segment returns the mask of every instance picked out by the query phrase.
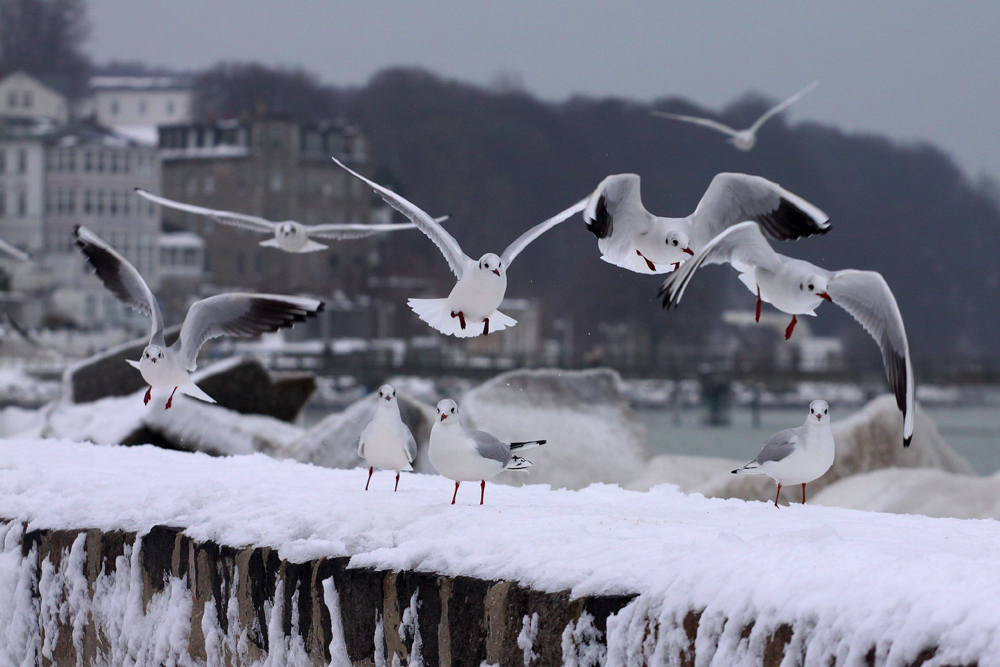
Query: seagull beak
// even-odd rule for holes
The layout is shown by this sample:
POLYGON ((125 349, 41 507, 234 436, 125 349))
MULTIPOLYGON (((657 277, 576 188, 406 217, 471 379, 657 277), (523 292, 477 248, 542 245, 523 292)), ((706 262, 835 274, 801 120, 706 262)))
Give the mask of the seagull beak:
POLYGON ((498 269, 495 269, 491 271, 498 276, 500 276, 500 273, 498 269))
POLYGON ((683 252, 687 253, 689 255, 694 256, 695 253, 688 247, 687 247, 683 249, 683 252))
POLYGON ((816 294, 825 300, 832 302, 832 299, 827 292, 820 292, 816 294))
POLYGON ((443 421, 446 419, 446 415, 444 414, 442 414, 440 420, 443 421))

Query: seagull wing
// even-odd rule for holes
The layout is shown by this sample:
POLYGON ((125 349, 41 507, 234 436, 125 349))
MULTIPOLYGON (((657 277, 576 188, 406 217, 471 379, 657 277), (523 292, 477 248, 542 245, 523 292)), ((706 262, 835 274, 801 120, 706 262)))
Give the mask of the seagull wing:
POLYGON ((407 438, 404 447, 409 462, 413 463, 417 457, 418 453, 418 447, 414 437, 409 428, 405 426, 407 438))
POLYGON ((485 458, 497 461, 504 466, 508 463, 511 457, 510 449, 509 445, 501 441, 491 434, 483 431, 470 429, 465 429, 466 435, 474 441, 476 449, 479 455, 485 458))
POLYGON ((78 225, 74 228, 76 243, 106 288, 129 308, 151 317, 151 327, 150 342, 162 342, 163 319, 155 297, 137 270, 118 252, 93 232, 84 226, 78 225))
POLYGON ((914 378, 903 320, 894 296, 881 274, 871 271, 848 270, 835 272, 827 285, 827 291, 832 301, 851 314, 876 341, 880 347, 889 384, 896 398, 897 404, 904 416, 904 446, 908 446, 912 437, 914 424, 914 378))
POLYGON ((456 240, 437 222, 421 209, 404 198, 364 177, 346 166, 336 158, 332 158, 336 164, 352 175, 368 185, 391 206, 404 215, 437 246, 444 256, 456 278, 461 279, 467 265, 471 264, 472 260, 464 254, 456 240))
POLYGON ((698 249, 729 227, 748 220, 756 221, 768 237, 780 240, 790 240, 819 233, 826 233, 830 227, 829 216, 809 202, 762 177, 736 173, 720 173, 714 177, 690 219, 692 227, 691 242, 698 249))
POLYGON ((755 460, 759 466, 767 462, 775 462, 780 461, 786 458, 794 452, 795 448, 802 441, 800 436, 796 431, 799 429, 785 429, 768 438, 755 460))
POLYGON ((159 205, 178 210, 208 217, 217 222, 262 233, 274 234, 278 224, 260 217, 228 211, 206 208, 179 202, 136 188, 136 193, 140 196, 159 205))
POLYGON ((651 115, 658 117, 686 122, 695 124, 712 129, 730 136, 737 134, 736 130, 720 122, 709 119, 665 112, 656 110, 650 110, 651 115))
POLYGON ((583 210, 589 199, 583 199, 554 216, 528 230, 509 245, 503 252, 501 256, 501 261, 505 267, 509 268, 510 264, 523 249, 542 234, 558 224, 566 220, 575 214, 583 210))
POLYGON ((718 264, 729 263, 742 272, 758 267, 774 271, 780 269, 781 261, 761 232, 757 223, 748 221, 729 228, 710 241, 701 251, 668 276, 658 292, 658 296, 662 297, 664 308, 677 307, 689 283, 697 269, 705 264, 718 264))
MULTIPOLYGON (((410 223, 360 224, 342 224, 332 223, 304 227, 309 238, 316 237, 338 240, 349 240, 363 238, 382 233, 415 228, 416 224, 410 223)), ((434 219, 438 224, 448 220, 450 216, 442 216, 434 219)))
POLYGON ((264 294, 228 293, 207 298, 194 303, 190 308, 182 325, 179 338, 171 347, 172 351, 179 355, 188 371, 195 370, 198 353, 207 340, 225 335, 240 337, 250 337, 292 326, 295 322, 301 322, 323 310, 324 302, 311 298, 264 294))
POLYGON ((10 256, 15 259, 22 261, 29 261, 30 259, 29 255, 3 239, 0 239, 0 251, 10 256))
POLYGON ((754 133, 768 120, 775 115, 781 112, 796 102, 817 87, 820 83, 818 80, 813 82, 803 89, 766 112, 749 128, 749 132, 754 133))

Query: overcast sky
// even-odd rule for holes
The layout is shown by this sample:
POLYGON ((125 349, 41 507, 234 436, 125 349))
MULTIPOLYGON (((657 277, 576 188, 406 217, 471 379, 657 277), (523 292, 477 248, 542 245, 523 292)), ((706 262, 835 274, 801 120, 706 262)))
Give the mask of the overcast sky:
POLYGON ((781 99, 817 78, 823 84, 793 108, 792 120, 815 119, 848 129, 879 132, 901 140, 927 140, 949 151, 974 177, 983 170, 1000 179, 1000 38, 1000 2, 701 2, 695 3, 508 0, 487 3, 471 0, 367 0, 355 2, 324 0, 88 0, 93 30, 88 49, 98 62, 133 60, 179 68, 202 68, 224 60, 303 66, 330 84, 363 84, 374 72, 391 65, 419 65, 449 77, 486 84, 502 71, 520 76, 529 92, 557 101, 574 93, 621 96, 644 100, 677 94, 711 108, 720 108, 751 89, 781 99))

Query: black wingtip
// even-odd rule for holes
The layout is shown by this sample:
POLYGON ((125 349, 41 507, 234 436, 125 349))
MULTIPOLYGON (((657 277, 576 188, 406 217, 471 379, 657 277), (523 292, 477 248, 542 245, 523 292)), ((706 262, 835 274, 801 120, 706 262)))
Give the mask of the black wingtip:
POLYGON ((324 301, 320 301, 320 303, 318 307, 313 314, 317 314, 324 311, 325 309, 325 303, 324 301))
POLYGON ((912 436, 908 437, 904 437, 904 439, 903 444, 904 448, 908 448, 910 445, 912 440, 912 436))
POLYGON ((738 474, 738 469, 735 469, 730 472, 733 474, 738 474))
POLYGON ((608 211, 606 197, 601 195, 595 208, 595 216, 593 220, 587 220, 585 215, 584 219, 588 230, 594 234, 599 239, 603 239, 609 237, 613 231, 613 218, 608 211))

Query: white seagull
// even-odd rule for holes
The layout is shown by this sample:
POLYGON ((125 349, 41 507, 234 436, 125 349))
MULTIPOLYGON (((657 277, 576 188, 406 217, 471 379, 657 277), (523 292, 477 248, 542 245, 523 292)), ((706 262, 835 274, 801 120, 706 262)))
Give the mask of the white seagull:
POLYGON ((802 504, 806 502, 805 485, 825 474, 833 464, 835 453, 835 446, 830 424, 829 407, 825 400, 813 400, 810 405, 810 411, 803 426, 780 431, 767 440, 755 460, 740 468, 732 471, 733 474, 766 474, 777 482, 776 508, 782 485, 802 484, 802 504))
POLYGON ((30 256, 10 243, 0 238, 0 251, 14 259, 24 262, 30 261, 30 256))
POLYGON ((275 331, 314 316, 323 309, 323 302, 315 299, 277 295, 232 293, 210 297, 196 302, 191 306, 181 327, 179 338, 168 348, 163 337, 163 318, 156 299, 138 271, 121 255, 92 231, 78 224, 74 229, 76 243, 107 289, 128 307, 151 317, 150 339, 139 361, 126 360, 138 370, 150 387, 144 396, 144 405, 149 403, 152 388, 173 388, 165 408, 170 409, 175 391, 212 403, 216 402, 195 384, 189 374, 196 369, 198 352, 207 340, 225 335, 247 337, 275 331))
MULTIPOLYGON (((259 245, 265 247, 275 247, 290 253, 306 253, 325 249, 329 246, 314 241, 313 237, 335 240, 349 240, 362 238, 381 233, 414 228, 413 223, 357 224, 337 223, 314 225, 307 225, 294 221, 273 222, 257 216, 201 207, 179 202, 136 188, 137 194, 153 202, 166 207, 208 217, 219 223, 250 230, 256 232, 273 235, 273 238, 263 241, 259 245)), ((449 215, 435 219, 439 222, 447 220, 449 215)))
POLYGON ((640 198, 640 177, 635 174, 619 174, 606 177, 589 197, 583 214, 588 230, 595 234, 604 261, 638 273, 657 274, 670 272, 702 248, 715 236, 733 225, 750 220, 757 222, 768 236, 780 240, 791 240, 826 232, 830 229, 829 216, 805 200, 762 177, 736 173, 720 173, 714 177, 693 213, 685 218, 670 218, 654 216, 645 209, 640 198))
POLYGON ((378 390, 375 413, 372 419, 362 432, 359 440, 358 455, 370 464, 368 480, 365 488, 367 492, 375 466, 382 470, 396 470, 396 484, 394 490, 398 490, 400 471, 412 471, 412 463, 417 455, 417 444, 410 430, 401 419, 395 388, 389 384, 384 384, 378 390))
POLYGON ((914 409, 914 380, 904 323, 895 298, 881 273, 848 269, 832 272, 807 262, 778 254, 770 246, 756 223, 744 222, 722 232, 693 258, 665 280, 659 291, 664 307, 677 307, 687 286, 698 268, 704 264, 731 264, 739 273, 739 278, 757 298, 756 317, 759 322, 761 302, 769 303, 793 317, 785 332, 786 339, 790 338, 799 315, 815 315, 814 309, 825 300, 840 306, 856 319, 877 342, 881 351, 888 380, 904 418, 904 447, 909 446, 913 431, 914 409))
POLYGON ((544 445, 545 440, 510 443, 503 442, 491 434, 483 431, 468 429, 461 426, 457 403, 450 399, 444 399, 437 404, 438 418, 431 430, 428 453, 431 462, 440 475, 455 481, 455 490, 451 504, 455 504, 460 481, 481 481, 481 506, 484 501, 486 479, 491 479, 504 470, 525 470, 531 466, 531 462, 512 453, 544 445))
POLYGON ((474 337, 514 326, 517 321, 496 310, 505 296, 507 284, 506 273, 511 263, 523 249, 542 234, 583 209, 587 200, 582 200, 553 217, 525 232, 507 247, 500 256, 489 252, 476 261, 465 255, 456 240, 424 211, 404 198, 358 174, 334 158, 339 166, 368 185, 391 206, 405 215, 439 248, 458 281, 447 298, 431 299, 408 299, 408 305, 421 319, 440 332, 459 337, 474 337))
POLYGON ((677 114, 655 110, 649 111, 653 116, 697 124, 717 131, 729 136, 728 142, 741 151, 750 151, 756 144, 756 133, 765 122, 799 100, 819 85, 819 81, 814 81, 802 90, 767 111, 746 130, 736 130, 720 122, 705 118, 677 114))

